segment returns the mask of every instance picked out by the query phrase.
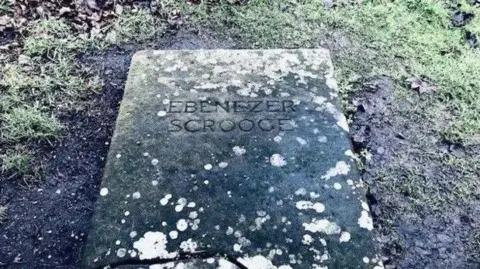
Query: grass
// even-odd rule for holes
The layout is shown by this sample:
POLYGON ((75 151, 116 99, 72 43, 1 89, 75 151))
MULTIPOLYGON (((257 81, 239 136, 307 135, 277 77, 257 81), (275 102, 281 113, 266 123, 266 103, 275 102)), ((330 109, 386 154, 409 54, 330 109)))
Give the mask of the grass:
POLYGON ((6 206, 0 206, 0 223, 2 223, 6 218, 6 210, 7 210, 6 206))
POLYGON ((141 10, 135 13, 127 13, 119 17, 113 22, 111 26, 106 29, 106 36, 105 41, 109 44, 118 44, 136 42, 143 42, 151 40, 164 34, 166 30, 166 22, 160 18, 153 15, 150 12, 141 10))
POLYGON ((0 16, 5 14, 9 14, 13 12, 13 2, 10 0, 0 0, 0 16))
POLYGON ((9 154, 3 156, 2 165, 2 171, 13 171, 20 174, 25 174, 29 173, 30 166, 29 168, 30 157, 29 155, 21 152, 14 152, 10 153, 7 153, 9 154))
MULTIPOLYGON (((162 16, 156 16, 146 11, 130 11, 126 10, 108 25, 93 34, 83 34, 74 31, 69 22, 62 19, 41 19, 31 24, 22 40, 23 44, 21 54, 16 61, 4 62, 0 68, 0 141, 2 160, 1 174, 14 175, 23 178, 32 178, 32 171, 38 171, 42 168, 32 166, 37 165, 32 154, 31 145, 40 140, 58 138, 64 128, 57 116, 70 111, 82 110, 82 98, 90 94, 101 90, 102 84, 98 75, 77 63, 76 56, 90 50, 100 50, 126 43, 146 43, 160 36, 165 32, 167 24, 162 16)), ((7 0, 0 0, 0 11, 11 12, 12 8, 11 2, 7 0)))
POLYGON ((32 139, 50 138, 54 138, 62 127, 62 126, 55 117, 46 113, 40 111, 34 107, 24 106, 26 107, 17 107, 10 110, 4 114, 2 120, 4 124, 2 131, 2 140, 11 141, 16 141, 32 139))
MULTIPOLYGON (((243 6, 230 5, 225 1, 219 1, 214 5, 207 2, 199 5, 182 5, 183 10, 203 25, 216 29, 223 29, 224 35, 232 35, 245 42, 249 47, 262 48, 283 47, 287 48, 306 47, 314 47, 326 41, 325 34, 331 29, 344 33, 348 38, 345 45, 349 48, 332 48, 337 54, 335 60, 340 82, 344 90, 351 88, 352 78, 363 78, 379 75, 387 75, 395 79, 397 86, 407 88, 406 80, 412 77, 421 77, 434 82, 438 89, 438 101, 446 105, 455 118, 451 127, 442 133, 446 138, 471 144, 480 143, 480 106, 476 105, 480 97, 480 52, 467 46, 464 39, 466 29, 480 35, 479 15, 465 29, 452 27, 450 21, 450 12, 446 7, 446 1, 420 0, 396 0, 338 1, 338 7, 329 10, 323 6, 323 1, 292 1, 258 0, 243 6), (283 12, 279 7, 281 3, 288 3, 288 8, 283 12)), ((479 13, 464 1, 459 1, 462 6, 479 13)))

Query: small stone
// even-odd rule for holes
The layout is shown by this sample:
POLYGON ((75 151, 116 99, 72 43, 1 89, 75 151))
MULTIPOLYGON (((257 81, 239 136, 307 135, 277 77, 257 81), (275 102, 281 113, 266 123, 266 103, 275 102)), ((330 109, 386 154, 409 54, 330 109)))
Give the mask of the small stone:
POLYGON ((328 8, 332 8, 333 6, 333 0, 323 0, 324 7, 328 8))

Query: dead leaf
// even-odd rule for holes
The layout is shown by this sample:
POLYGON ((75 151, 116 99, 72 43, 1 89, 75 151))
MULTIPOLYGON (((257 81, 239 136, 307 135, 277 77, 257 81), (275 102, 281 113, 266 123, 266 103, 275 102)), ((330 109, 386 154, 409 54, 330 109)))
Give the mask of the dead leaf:
POLYGON ((69 13, 73 10, 71 8, 67 7, 62 7, 59 11, 59 15, 62 16, 64 14, 69 13))
POLYGON ((10 25, 12 19, 10 19, 12 18, 6 15, 2 15, 4 16, 0 16, 0 26, 5 26, 10 25))
POLYGON ((89 8, 93 10, 99 10, 96 0, 86 0, 86 3, 89 8))
POLYGON ((123 12, 123 6, 118 4, 115 6, 115 12, 117 15, 121 15, 123 12))
POLYGON ((411 89, 416 90, 417 90, 421 93, 431 93, 436 91, 437 89, 436 85, 425 80, 419 77, 414 77, 407 80, 410 84, 411 89))

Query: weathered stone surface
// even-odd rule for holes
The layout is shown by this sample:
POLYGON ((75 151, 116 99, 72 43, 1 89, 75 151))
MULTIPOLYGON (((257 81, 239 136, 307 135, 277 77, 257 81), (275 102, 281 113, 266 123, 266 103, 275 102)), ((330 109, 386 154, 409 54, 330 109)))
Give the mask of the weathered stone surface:
POLYGON ((172 263, 151 268, 238 268, 242 269, 351 268, 382 268, 375 255, 371 231, 373 226, 364 197, 364 190, 356 171, 348 135, 348 125, 339 107, 332 67, 327 50, 276 50, 142 51, 134 56, 112 143, 84 257, 85 268, 112 265, 135 265, 170 261, 172 263))

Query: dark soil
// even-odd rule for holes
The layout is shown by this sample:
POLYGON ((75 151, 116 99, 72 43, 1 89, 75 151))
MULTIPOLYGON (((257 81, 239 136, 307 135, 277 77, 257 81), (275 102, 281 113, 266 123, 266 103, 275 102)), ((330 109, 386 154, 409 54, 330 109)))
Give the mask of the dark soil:
MULTIPOLYGON (((82 248, 89 230, 89 224, 102 175, 109 144, 127 76, 132 53, 145 48, 139 45, 127 45, 101 53, 92 53, 84 55, 79 58, 80 63, 94 68, 100 72, 104 85, 102 93, 92 95, 81 102, 82 111, 61 115, 60 119, 67 127, 60 141, 38 145, 34 150, 42 165, 43 180, 26 186, 16 181, 0 178, 0 204, 7 205, 7 221, 0 226, 0 268, 78 268, 82 248)), ((225 42, 216 41, 207 33, 181 31, 158 40, 152 47, 158 49, 193 49, 230 48, 234 45, 233 41, 225 42)))
POLYGON ((103 70, 112 69, 116 71, 103 76, 105 87, 101 94, 90 96, 84 103, 84 110, 64 115, 60 118, 67 128, 63 138, 49 147, 40 144, 35 150, 42 164, 43 176, 41 182, 28 186, 23 186, 11 180, 2 181, 0 191, 2 204, 7 204, 7 222, 2 225, 0 240, 0 266, 7 268, 74 268, 87 233, 92 210, 92 204, 96 196, 108 147, 108 142, 112 133, 119 103, 121 99, 131 54, 113 51, 104 55, 104 63, 110 65, 103 70))
POLYGON ((464 201, 456 200, 447 196, 457 187, 455 183, 462 179, 462 171, 457 170, 441 161, 447 155, 465 159, 479 151, 478 146, 465 148, 458 144, 443 141, 439 135, 424 116, 424 110, 431 109, 427 98, 423 98, 413 91, 401 97, 395 95, 391 79, 386 77, 373 78, 362 85, 362 89, 353 98, 353 102, 357 107, 351 133, 356 150, 368 149, 372 154, 371 160, 366 162, 366 168, 363 174, 363 180, 370 186, 367 198, 371 207, 378 234, 382 254, 390 258, 385 263, 388 268, 429 268, 434 269, 445 268, 479 269, 480 265, 478 233, 480 226, 480 204, 478 200, 464 201), (440 203, 439 208, 434 207, 434 203, 440 203), (428 198, 421 197, 422 194, 428 195, 428 198))

